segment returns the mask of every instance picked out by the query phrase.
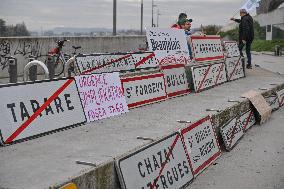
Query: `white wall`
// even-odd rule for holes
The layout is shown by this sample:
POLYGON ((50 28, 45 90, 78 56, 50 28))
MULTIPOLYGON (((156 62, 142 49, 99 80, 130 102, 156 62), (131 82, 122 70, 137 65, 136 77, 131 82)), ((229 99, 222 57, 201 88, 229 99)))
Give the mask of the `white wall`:
MULTIPOLYGON (((38 60, 43 61, 46 59, 46 56, 50 48, 56 47, 55 41, 59 38, 47 37, 42 37, 38 38, 30 37, 19 37, 17 38, 0 38, 0 78, 8 77, 8 66, 7 61, 10 56, 17 58, 18 66, 18 75, 23 75, 24 66, 28 63, 28 59, 29 55, 34 55, 39 57, 38 60)), ((62 51, 71 54, 73 51, 72 46, 82 46, 82 48, 77 52, 86 54, 93 53, 114 52, 118 52, 137 51, 140 46, 145 46, 146 40, 146 36, 117 36, 113 37, 65 37, 71 41, 66 43, 62 51)))

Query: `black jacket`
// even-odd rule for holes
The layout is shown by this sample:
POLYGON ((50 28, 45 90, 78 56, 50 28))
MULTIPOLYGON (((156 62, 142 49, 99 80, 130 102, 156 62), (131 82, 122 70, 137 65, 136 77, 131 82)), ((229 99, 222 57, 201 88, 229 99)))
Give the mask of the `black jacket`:
POLYGON ((240 43, 243 39, 244 40, 251 43, 253 41, 254 37, 253 18, 248 14, 244 15, 246 16, 241 17, 241 19, 236 19, 233 21, 237 21, 235 22, 240 23, 239 26, 239 41, 240 43))

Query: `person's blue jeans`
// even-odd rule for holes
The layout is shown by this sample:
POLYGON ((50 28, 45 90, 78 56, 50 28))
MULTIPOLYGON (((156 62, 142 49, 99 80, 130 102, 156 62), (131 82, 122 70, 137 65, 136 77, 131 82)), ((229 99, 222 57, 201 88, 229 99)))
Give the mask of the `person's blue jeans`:
POLYGON ((239 48, 240 54, 243 58, 243 54, 242 50, 244 46, 246 46, 246 50, 247 60, 248 61, 247 64, 249 66, 251 66, 251 46, 252 42, 248 42, 245 44, 242 42, 240 42, 239 44, 239 48))

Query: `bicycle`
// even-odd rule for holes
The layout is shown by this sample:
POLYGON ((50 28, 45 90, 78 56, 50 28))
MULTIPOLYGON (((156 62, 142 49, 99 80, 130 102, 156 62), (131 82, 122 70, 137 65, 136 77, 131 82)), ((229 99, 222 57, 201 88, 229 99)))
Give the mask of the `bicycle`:
POLYGON ((68 76, 71 76, 72 71, 74 74, 75 70, 74 57, 77 53, 75 52, 82 47, 80 46, 72 46, 72 47, 74 50, 71 56, 63 52, 62 51, 65 42, 69 42, 71 40, 63 39, 65 40, 60 40, 56 41, 57 45, 57 47, 50 49, 48 53, 48 57, 45 63, 49 68, 51 73, 50 74, 55 76, 59 76, 64 73, 65 66, 66 66, 69 61, 72 61, 70 65, 70 68, 68 68, 68 76), (52 73, 53 71, 54 69, 54 73, 52 73))

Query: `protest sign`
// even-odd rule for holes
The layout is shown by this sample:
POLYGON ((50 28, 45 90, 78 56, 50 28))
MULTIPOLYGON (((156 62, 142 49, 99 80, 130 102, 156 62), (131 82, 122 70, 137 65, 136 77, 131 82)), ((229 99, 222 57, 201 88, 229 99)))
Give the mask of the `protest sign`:
POLYGON ((254 9, 259 6, 259 2, 262 0, 247 0, 247 2, 240 8, 243 9, 244 9, 249 12, 250 11, 254 9))
POLYGON ((75 78, 86 117, 88 122, 94 121, 128 112, 128 109, 121 84, 118 71, 113 73, 107 73, 87 75, 76 76, 75 78))
POLYGON ((154 52, 156 57, 158 60, 160 65, 175 64, 187 64, 190 59, 187 42, 185 32, 182 30, 173 29, 169 28, 170 29, 154 28, 146 28, 147 41, 148 41, 150 51, 154 52))

